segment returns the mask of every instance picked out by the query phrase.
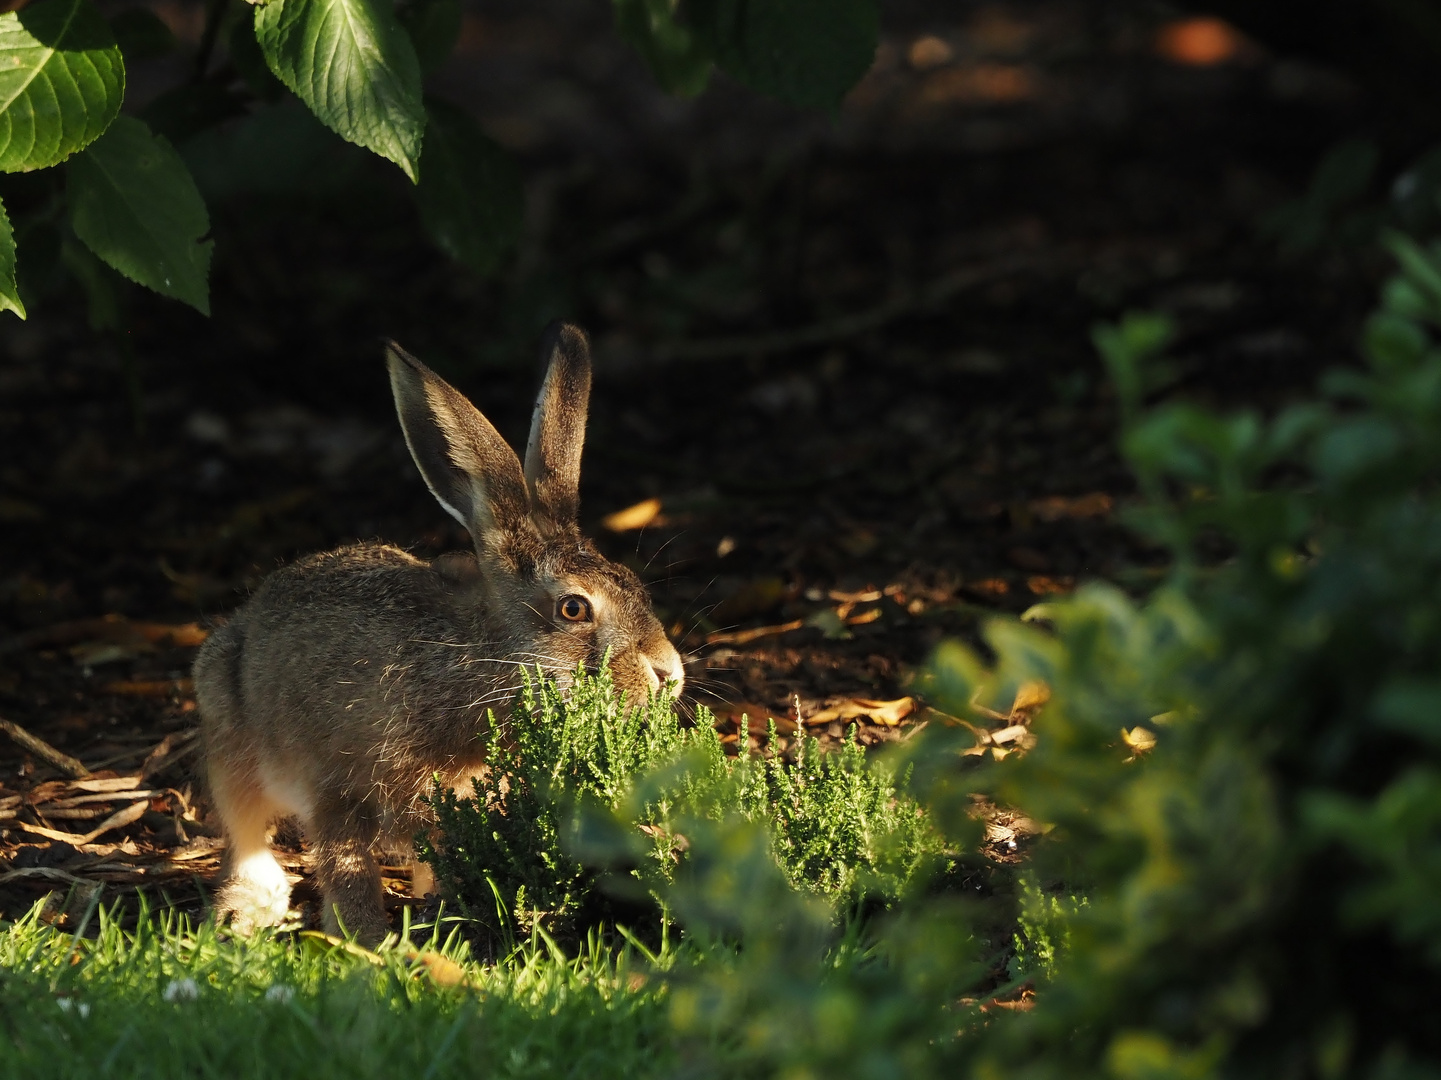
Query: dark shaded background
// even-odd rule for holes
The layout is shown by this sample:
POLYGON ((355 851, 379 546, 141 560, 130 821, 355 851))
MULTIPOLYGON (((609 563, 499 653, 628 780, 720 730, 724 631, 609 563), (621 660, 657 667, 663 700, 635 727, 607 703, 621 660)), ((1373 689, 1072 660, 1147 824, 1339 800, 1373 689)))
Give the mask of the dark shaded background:
MULTIPOLYGON (((24 278, 32 318, 0 322, 0 713, 97 769, 133 770, 171 733, 151 776, 166 788, 117 854, 53 844, 0 815, 0 908, 13 909, 54 877, 4 877, 7 868, 82 868, 118 859, 180 889, 169 853, 194 850, 188 869, 211 869, 203 800, 183 750, 195 716, 186 678, 193 649, 131 623, 205 626, 284 559, 339 543, 378 536, 430 555, 466 544, 414 474, 392 415, 378 341, 391 336, 451 378, 517 443, 529 419, 539 327, 559 315, 590 328, 598 356, 581 512, 610 554, 640 569, 690 662, 692 684, 736 742, 741 711, 835 739, 848 701, 901 699, 911 671, 945 635, 972 635, 986 613, 1020 610, 1096 575, 1141 585, 1156 560, 1117 523, 1131 485, 1115 454, 1113 405, 1087 337, 1092 323, 1138 307, 1171 313, 1180 329, 1173 393, 1267 409, 1309 387, 1318 371, 1345 361, 1384 264, 1375 253, 1334 246, 1288 258, 1258 225, 1302 188, 1322 152, 1342 137, 1376 137, 1391 177, 1436 135, 1420 59, 1388 45, 1399 33, 1382 7, 1321 5, 1303 26, 1278 15, 1287 5, 1236 8, 1254 35, 1215 65, 1181 64, 1157 44, 1186 12, 1154 4, 888 2, 876 65, 834 118, 781 107, 718 77, 697 101, 668 99, 616 34, 601 0, 496 0, 471 6, 457 55, 431 88, 468 107, 521 164, 528 194, 524 238, 513 262, 485 281, 424 243, 397 169, 336 144, 298 177, 260 167, 263 191, 210 191, 214 225, 213 318, 129 288, 119 333, 93 333, 83 299, 37 271, 24 278), (644 530, 608 531, 602 517, 651 497, 660 513, 644 530)), ((38 757, 0 739, 0 803, 60 774, 38 757)), ((184 76, 185 55, 132 69, 129 109, 184 76)), ((898 728, 859 708, 863 740, 889 740, 928 715, 923 700, 898 728)), ((152 5, 192 46, 200 31, 199 5, 152 5)))

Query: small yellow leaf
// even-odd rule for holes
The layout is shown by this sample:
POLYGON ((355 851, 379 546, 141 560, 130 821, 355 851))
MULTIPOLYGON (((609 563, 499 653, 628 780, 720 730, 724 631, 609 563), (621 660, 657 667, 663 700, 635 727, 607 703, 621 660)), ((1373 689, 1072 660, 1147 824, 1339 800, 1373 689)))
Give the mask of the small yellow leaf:
POLYGON ((1011 709, 1011 717, 1021 714, 1026 714, 1039 708, 1050 700, 1051 690, 1046 682, 1039 680, 1035 680, 1023 684, 1019 687, 1011 709))
POLYGON ((1138 756, 1154 748, 1157 740, 1155 734, 1148 729, 1139 725, 1129 730, 1121 729, 1121 736, 1126 745, 1138 756))
POLYGON ((460 965, 438 953, 426 951, 418 953, 411 958, 424 969, 436 985, 448 987, 465 985, 467 978, 465 971, 460 965))
POLYGON ((639 530, 655 522, 660 515, 662 504, 660 498, 649 498, 606 516, 601 521, 602 526, 611 532, 621 532, 639 530))

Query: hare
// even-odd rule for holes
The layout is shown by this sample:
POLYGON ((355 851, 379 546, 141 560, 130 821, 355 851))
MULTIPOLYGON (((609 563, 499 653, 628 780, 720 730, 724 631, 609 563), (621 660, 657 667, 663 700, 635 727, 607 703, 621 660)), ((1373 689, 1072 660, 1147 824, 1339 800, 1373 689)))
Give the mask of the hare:
POLYGON ((391 343, 386 361, 405 442, 423 478, 443 509, 468 528, 476 555, 427 563, 394 546, 369 542, 307 557, 272 573, 241 608, 205 642, 193 667, 209 787, 228 842, 226 877, 216 905, 241 930, 281 921, 289 910, 289 881, 267 845, 267 827, 277 818, 294 815, 312 845, 328 931, 348 931, 364 944, 379 941, 388 930, 374 848, 408 849, 412 835, 429 824, 424 798, 435 774, 456 788, 485 766, 487 739, 505 735, 487 730, 487 710, 503 713, 522 683, 521 668, 539 668, 565 685, 579 666, 596 671, 607 653, 615 684, 632 699, 685 680, 680 657, 652 610, 646 590, 634 572, 601 556, 577 526, 579 473, 590 386, 589 341, 577 327, 558 324, 547 331, 541 358, 550 357, 533 416, 524 464, 472 403, 417 360, 391 343))

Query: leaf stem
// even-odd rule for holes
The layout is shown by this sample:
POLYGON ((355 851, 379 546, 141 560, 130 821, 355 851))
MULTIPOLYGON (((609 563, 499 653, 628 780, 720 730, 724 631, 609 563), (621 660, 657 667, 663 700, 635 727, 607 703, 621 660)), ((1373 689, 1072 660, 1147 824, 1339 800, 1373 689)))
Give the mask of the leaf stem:
POLYGON ((191 78, 191 83, 198 83, 204 80, 212 58, 228 0, 207 0, 205 20, 191 78))

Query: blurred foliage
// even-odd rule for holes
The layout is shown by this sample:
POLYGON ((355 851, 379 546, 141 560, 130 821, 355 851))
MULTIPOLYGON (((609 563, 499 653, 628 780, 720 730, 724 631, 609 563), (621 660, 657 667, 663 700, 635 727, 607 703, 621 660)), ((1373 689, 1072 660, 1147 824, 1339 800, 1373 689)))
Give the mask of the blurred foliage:
POLYGON ((925 680, 928 694, 959 716, 1010 701, 1020 685, 1044 679, 1053 695, 1034 720, 1035 748, 994 762, 963 754, 973 737, 933 725, 900 751, 914 769, 911 787, 942 834, 964 833, 980 793, 1043 824, 1021 887, 1019 933, 1009 976, 991 962, 997 943, 963 895, 915 895, 838 938, 825 906, 795 890, 771 857, 764 827, 738 813, 681 823, 691 848, 661 897, 690 935, 743 942, 732 964, 699 967, 672 995, 672 1020, 682 1032, 733 1031, 756 1073, 781 1076, 1172 1077, 1234 1076, 1417 1077, 1441 1075, 1441 1034, 1431 1008, 1441 990, 1441 406, 1441 251, 1393 234, 1387 242, 1401 265, 1362 335, 1363 366, 1330 373, 1316 398, 1267 417, 1251 412, 1223 415, 1179 401, 1148 408, 1143 400, 1169 327, 1154 316, 1131 316, 1095 335, 1122 399, 1124 449, 1145 495, 1131 522, 1173 556, 1165 582, 1140 601, 1107 584, 1091 584, 1022 623, 997 619, 987 630, 991 664, 955 642, 940 649, 925 680), (1020 979, 1034 983, 1033 1008, 1014 1008, 1020 979))
MULTIPOLYGON (((175 34, 149 9, 127 8, 107 19, 90 0, 38 0, 0 16, 0 173, 27 173, 65 164, 65 180, 5 187, 4 197, 23 206, 15 221, 0 203, 0 309, 26 316, 21 294, 64 278, 71 261, 46 257, 45 250, 78 242, 125 278, 209 313, 210 218, 205 200, 324 187, 342 191, 355 171, 337 161, 328 133, 395 163, 411 182, 421 224, 440 250, 482 274, 494 273, 517 244, 524 207, 519 171, 463 109, 423 94, 423 79, 446 64, 460 38, 463 14, 459 0, 224 0, 208 3, 191 75, 114 128, 126 87, 126 65, 176 51, 175 34), (40 257, 32 271, 17 259, 21 244, 40 257)), ((797 105, 833 109, 870 66, 879 37, 876 0, 777 0, 758 6, 727 0, 615 0, 615 23, 669 93, 699 94, 717 64, 750 88, 797 105)), ((91 311, 114 311, 117 285, 103 274, 70 272, 70 278, 90 295, 91 311)))
POLYGON ((1386 229, 1398 229, 1417 237, 1441 236, 1441 145, 1429 148, 1393 177, 1384 196, 1375 191, 1382 157, 1379 145, 1372 140, 1356 138, 1342 141, 1332 146, 1318 163, 1302 195, 1279 206, 1262 220, 1262 230, 1276 239, 1284 252, 1296 256, 1327 249, 1354 249, 1378 243, 1386 229))
POLYGON ((1019 908, 1017 926, 1013 941, 1014 959, 1009 968, 1012 977, 1052 979, 1056 976, 1070 947, 1070 924, 1088 901, 1084 894, 1044 890, 1034 872, 1027 872, 1018 879, 1019 908))
POLYGON ((777 757, 728 757, 708 713, 701 709, 693 727, 680 726, 671 700, 663 694, 633 708, 617 697, 607 669, 594 678, 580 671, 566 696, 552 681, 529 682, 484 775, 475 778, 472 792, 435 791, 439 834, 421 841, 420 851, 465 912, 505 938, 540 927, 567 938, 615 912, 613 898, 643 906, 633 913, 649 926, 658 914, 650 893, 672 879, 692 844, 680 823, 732 814, 760 825, 768 837, 768 856, 790 888, 838 902, 893 901, 919 872, 941 856, 941 841, 901 791, 906 777, 867 762, 864 750, 853 741, 837 754, 823 754, 814 738, 798 741, 794 763, 777 757), (597 864, 622 869, 624 881, 607 895, 597 891, 597 864))

